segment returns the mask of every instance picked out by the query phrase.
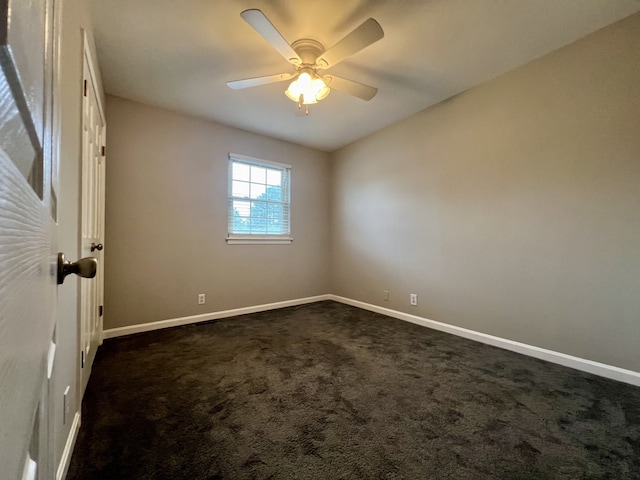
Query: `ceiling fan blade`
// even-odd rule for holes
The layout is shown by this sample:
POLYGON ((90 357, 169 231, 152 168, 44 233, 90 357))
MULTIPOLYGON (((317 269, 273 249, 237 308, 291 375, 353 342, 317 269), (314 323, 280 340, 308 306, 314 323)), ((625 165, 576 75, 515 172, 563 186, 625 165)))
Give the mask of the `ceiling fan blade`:
POLYGON ((328 68, 338 63, 384 37, 384 32, 376 20, 370 18, 359 26, 319 57, 316 62, 321 68, 328 68))
POLYGON ((299 56, 271 22, 260 9, 248 9, 240 13, 241 17, 275 48, 284 58, 292 63, 297 64, 301 63, 299 56))
POLYGON ((349 94, 366 101, 370 100, 377 94, 378 89, 362 83, 333 75, 324 75, 323 78, 329 87, 349 94))
POLYGON ((290 79, 296 75, 288 73, 280 74, 258 77, 226 82, 228 86, 233 89, 241 89, 253 87, 282 81, 290 79))

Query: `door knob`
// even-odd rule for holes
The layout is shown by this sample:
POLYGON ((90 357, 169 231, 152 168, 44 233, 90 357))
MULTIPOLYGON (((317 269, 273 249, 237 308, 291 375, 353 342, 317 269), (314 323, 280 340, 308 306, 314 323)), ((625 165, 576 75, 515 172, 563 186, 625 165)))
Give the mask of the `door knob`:
POLYGON ((57 283, 62 284, 66 276, 70 274, 75 274, 85 278, 93 278, 96 276, 97 266, 97 259, 93 257, 82 258, 76 262, 70 262, 65 259, 64 255, 61 251, 58 255, 57 278, 57 283))
POLYGON ((96 251, 94 250, 102 251, 104 247, 103 246, 100 242, 99 244, 92 243, 90 248, 91 252, 96 251))

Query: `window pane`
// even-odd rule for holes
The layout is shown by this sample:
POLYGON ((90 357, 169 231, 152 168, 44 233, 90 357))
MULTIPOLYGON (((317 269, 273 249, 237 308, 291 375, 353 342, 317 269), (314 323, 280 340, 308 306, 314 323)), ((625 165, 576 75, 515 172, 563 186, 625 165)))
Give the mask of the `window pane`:
POLYGON ((250 211, 250 202, 233 201, 233 207, 232 228, 231 233, 247 234, 250 233, 250 223, 248 218, 250 211))
POLYGON ((251 233, 254 234, 265 234, 267 233, 266 224, 266 219, 264 218, 255 218, 253 217, 250 219, 251 223, 251 233))
POLYGON ((250 166, 245 164, 233 162, 233 171, 232 178, 235 180, 239 180, 250 181, 250 166))
POLYGON ((273 185, 280 186, 282 182, 282 176, 281 172, 277 170, 273 170, 269 169, 268 171, 267 169, 267 184, 269 185, 273 185))
POLYGON ((251 198, 264 198, 266 187, 264 184, 259 184, 251 183, 251 198))
POLYGON ((267 233, 274 234, 281 234, 288 233, 283 231, 283 209, 282 205, 274 204, 269 204, 267 211, 267 233))
POLYGON ((250 195, 250 184, 246 182, 238 181, 233 180, 232 185, 232 197, 244 197, 248 198, 250 195))
POLYGON ((251 217, 255 219, 266 219, 267 215, 267 206, 266 202, 255 201, 251 203, 251 217))
POLYGON ((267 227, 267 234, 278 235, 286 234, 287 233, 283 231, 283 226, 280 224, 268 224, 267 227))
POLYGON ((251 182, 266 184, 266 169, 261 167, 251 166, 251 182))
POLYGON ((266 192, 266 196, 265 194, 266 199, 274 201, 282 201, 282 187, 276 186, 268 186, 266 192))
POLYGON ((250 215, 251 210, 251 206, 250 202, 240 201, 234 201, 233 204, 234 216, 237 211, 239 215, 243 217, 249 217, 250 215))
POLYGON ((232 233, 241 234, 250 234, 250 225, 248 219, 243 218, 234 216, 233 221, 233 229, 232 233))
POLYGON ((268 204, 267 216, 273 224, 275 220, 277 223, 281 223, 283 216, 283 210, 282 205, 274 204, 268 204))

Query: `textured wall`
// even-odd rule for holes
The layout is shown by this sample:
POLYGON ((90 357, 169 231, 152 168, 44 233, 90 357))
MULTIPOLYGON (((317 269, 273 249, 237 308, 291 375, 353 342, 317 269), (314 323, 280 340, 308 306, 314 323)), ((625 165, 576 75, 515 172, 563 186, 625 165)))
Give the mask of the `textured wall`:
POLYGON ((107 97, 108 144, 106 194, 105 291, 105 329, 293 299, 328 293, 329 225, 329 154, 300 146, 113 97, 107 97), (292 245, 227 245, 227 157, 229 152, 236 153, 292 165, 292 245), (206 305, 197 305, 197 293, 206 293, 206 305))
POLYGON ((640 13, 472 90, 451 99, 334 153, 332 172, 332 265, 332 293, 573 355, 639 371, 640 317, 640 36, 640 13), (419 306, 409 307, 409 293, 418 293, 419 306), (390 302, 383 302, 382 290, 391 290, 390 302))

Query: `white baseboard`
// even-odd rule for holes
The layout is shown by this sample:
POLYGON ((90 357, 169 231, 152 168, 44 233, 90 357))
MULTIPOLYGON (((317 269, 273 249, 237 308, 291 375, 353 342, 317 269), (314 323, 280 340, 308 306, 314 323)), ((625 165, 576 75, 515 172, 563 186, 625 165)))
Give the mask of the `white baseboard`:
POLYGON ((240 308, 197 315, 164 320, 136 325, 103 330, 103 338, 107 339, 127 335, 178 326, 219 319, 254 313, 276 309, 306 304, 331 299, 329 294, 296 299, 266 304, 240 308))
POLYGON ((600 376, 634 385, 640 387, 640 372, 636 372, 549 350, 479 332, 405 313, 379 306, 334 295, 328 295, 331 300, 378 313, 426 327, 441 331, 536 358, 600 376))
POLYGON ((67 474, 75 443, 80 426, 81 420, 81 413, 76 411, 69 433, 56 474, 56 480, 64 480, 67 474))
POLYGON ((634 385, 640 387, 640 373, 542 348, 460 327, 375 305, 331 294, 317 296, 209 313, 105 330, 102 332, 105 339, 177 326, 224 318, 328 300, 332 300, 349 305, 378 313, 409 322, 522 354, 600 376, 634 385))

